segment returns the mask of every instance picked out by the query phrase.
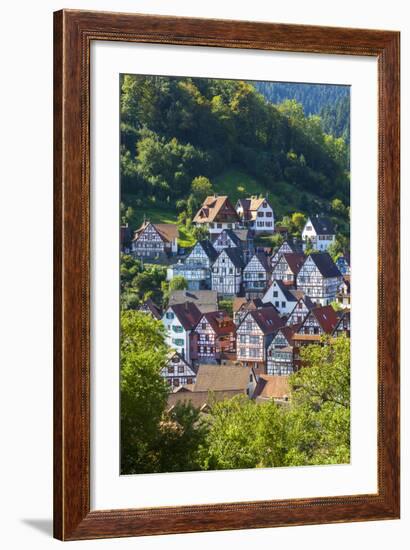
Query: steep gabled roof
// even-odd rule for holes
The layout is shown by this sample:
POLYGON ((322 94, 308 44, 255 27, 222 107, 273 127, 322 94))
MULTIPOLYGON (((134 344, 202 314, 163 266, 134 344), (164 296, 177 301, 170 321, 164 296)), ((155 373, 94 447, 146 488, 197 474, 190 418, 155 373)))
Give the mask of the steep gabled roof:
POLYGON ((218 256, 218 258, 223 254, 225 253, 231 261, 235 267, 243 269, 244 265, 244 261, 243 254, 241 249, 234 247, 230 247, 232 248, 226 248, 222 250, 218 256))
POLYGON ((320 216, 316 215, 318 216, 313 216, 309 218, 311 223, 314 228, 317 235, 331 235, 335 234, 335 233, 332 221, 328 217, 320 216))
POLYGON ((201 246, 204 252, 207 256, 212 263, 216 258, 218 254, 218 253, 213 246, 210 240, 206 239, 199 241, 196 243, 201 246))
POLYGON ((298 274, 305 261, 306 257, 303 253, 298 253, 294 252, 296 253, 284 253, 283 256, 293 274, 296 275, 298 274))
POLYGON ((241 247, 242 245, 241 239, 239 237, 232 229, 225 229, 221 231, 221 232, 216 238, 214 242, 217 241, 222 234, 223 233, 225 233, 237 247, 241 247))
POLYGON ((176 304, 169 306, 173 311, 176 316, 185 330, 190 330, 194 328, 198 322, 202 315, 201 311, 198 308, 194 303, 188 301, 181 304, 176 304))
POLYGON ((338 317, 338 321, 334 329, 332 334, 333 334, 340 328, 344 329, 343 328, 343 323, 346 321, 349 325, 350 323, 350 311, 342 311, 344 312, 339 312, 340 314, 338 317))
POLYGON ((296 296, 294 295, 293 291, 289 290, 287 286, 284 284, 282 280, 279 280, 275 279, 271 284, 276 283, 284 295, 287 301, 292 302, 297 302, 298 300, 296 296))
POLYGON ((175 224, 153 224, 156 229, 159 233, 166 241, 170 241, 174 240, 178 238, 178 226, 175 224))
POLYGON ((319 252, 315 253, 311 253, 309 256, 313 261, 323 277, 341 277, 341 274, 339 270, 330 255, 326 252, 319 252))
POLYGON ((239 216, 227 196, 209 196, 204 200, 203 204, 195 216, 192 222, 199 223, 207 223, 217 221, 231 222, 232 221, 236 222, 239 221, 239 216))
POLYGON ((253 255, 257 257, 262 266, 265 270, 265 271, 270 272, 271 270, 271 266, 269 260, 269 258, 265 253, 261 252, 257 252, 253 255))
POLYGON ((261 205, 265 202, 272 208, 269 202, 265 197, 261 198, 253 197, 249 197, 251 198, 239 199, 237 202, 237 209, 239 205, 243 210, 244 214, 243 215, 244 220, 248 221, 251 220, 255 220, 257 216, 257 212, 261 205))
POLYGON ((332 334, 339 321, 339 317, 331 305, 327 305, 329 306, 317 307, 310 311, 309 315, 313 315, 322 329, 326 334, 332 334))
POLYGON ((153 226, 164 242, 170 242, 178 238, 178 226, 175 224, 154 224, 148 221, 144 221, 140 228, 134 232, 133 242, 134 241, 138 240, 141 234, 146 230, 149 225, 153 226))
POLYGON ((235 332, 236 327, 231 317, 223 310, 208 312, 204 314, 198 322, 197 327, 205 319, 210 325, 217 336, 221 336, 228 335, 235 332))
POLYGON ((262 307, 266 307, 266 303, 265 305, 260 298, 257 298, 250 300, 244 297, 236 297, 233 301, 233 312, 241 311, 249 311, 255 309, 261 308, 262 307))
POLYGON ((155 304, 151 298, 149 298, 139 307, 140 311, 143 311, 150 312, 155 319, 160 320, 162 316, 160 308, 155 304))
POLYGON ((279 328, 284 326, 284 322, 279 315, 277 311, 274 307, 270 306, 264 306, 264 307, 249 311, 242 322, 246 322, 248 315, 252 317, 260 328, 264 335, 270 334, 274 332, 279 328))
POLYGON ((190 365, 186 360, 180 353, 173 349, 169 349, 167 356, 166 366, 170 366, 173 362, 173 358, 176 357, 178 358, 178 361, 184 363, 187 369, 193 373, 195 376, 197 368, 193 365, 190 365))

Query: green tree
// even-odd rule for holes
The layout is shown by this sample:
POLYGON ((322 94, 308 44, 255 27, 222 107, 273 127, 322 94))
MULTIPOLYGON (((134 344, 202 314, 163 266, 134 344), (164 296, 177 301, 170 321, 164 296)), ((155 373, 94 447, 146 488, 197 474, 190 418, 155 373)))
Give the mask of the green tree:
POLYGON ((339 233, 337 234, 334 242, 330 244, 327 251, 331 256, 334 261, 335 261, 342 255, 350 248, 349 243, 349 238, 339 233))
POLYGON ((206 435, 208 430, 208 425, 198 409, 194 408, 191 403, 178 403, 171 411, 163 415, 160 425, 160 433, 157 445, 158 460, 160 465, 160 471, 167 472, 177 472, 198 470, 201 469, 201 449, 204 444, 206 435))
POLYGON ((181 290, 187 290, 188 286, 186 279, 182 276, 179 275, 174 277, 168 282, 164 281, 161 286, 163 295, 163 303, 166 304, 168 303, 170 295, 172 291, 181 290))
POLYGON ((121 314, 121 379, 120 383, 121 397, 121 472, 127 474, 156 471, 156 450, 160 423, 167 398, 169 390, 166 383, 160 373, 165 364, 167 353, 164 330, 162 324, 143 313, 132 311, 126 311, 121 314))
POLYGON ((208 229, 201 225, 197 225, 199 226, 194 226, 192 229, 192 233, 194 237, 197 241, 199 241, 207 239, 209 235, 208 233, 208 229))
POLYGON ((290 377, 290 382, 292 390, 292 403, 287 420, 288 424, 288 450, 285 460, 288 465, 327 464, 350 462, 350 340, 345 337, 340 337, 331 341, 327 337, 323 340, 322 345, 311 345, 304 347, 301 351, 301 357, 304 367, 290 377))
POLYGON ((210 428, 203 451, 203 469, 222 469, 253 468, 258 466, 262 459, 260 440, 257 436, 256 432, 258 428, 260 409, 256 404, 243 395, 239 395, 233 398, 216 403, 212 408, 211 415, 210 428))
POLYGON ((202 204, 202 203, 206 197, 213 194, 213 189, 212 185, 210 181, 207 177, 202 176, 198 176, 192 180, 191 191, 197 202, 197 203, 202 204))
POLYGON ((305 225, 307 217, 303 213, 299 212, 295 212, 292 214, 291 221, 293 226, 296 232, 301 233, 305 225))
POLYGON ((182 276, 178 275, 173 278, 169 283, 169 290, 172 291, 179 290, 183 290, 187 289, 187 283, 186 279, 182 276))
POLYGON ((332 200, 331 205, 332 211, 337 215, 345 216, 346 214, 346 208, 343 203, 339 198, 336 198, 332 200))

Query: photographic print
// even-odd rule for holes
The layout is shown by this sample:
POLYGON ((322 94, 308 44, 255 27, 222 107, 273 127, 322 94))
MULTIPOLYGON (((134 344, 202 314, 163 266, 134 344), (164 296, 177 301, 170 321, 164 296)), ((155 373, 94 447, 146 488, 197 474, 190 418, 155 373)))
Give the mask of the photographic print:
POLYGON ((351 310, 350 209, 350 86, 124 74, 120 78, 120 203, 121 467, 122 475, 252 468, 290 467, 350 463, 350 316, 351 310))

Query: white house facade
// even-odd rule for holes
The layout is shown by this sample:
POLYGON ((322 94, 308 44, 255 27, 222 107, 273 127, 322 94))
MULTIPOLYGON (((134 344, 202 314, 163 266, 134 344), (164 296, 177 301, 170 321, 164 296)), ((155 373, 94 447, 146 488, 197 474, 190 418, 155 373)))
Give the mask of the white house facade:
POLYGON ((327 305, 336 299, 339 286, 342 280, 342 276, 336 266, 329 254, 325 253, 313 253, 309 255, 300 270, 297 276, 297 288, 307 294, 312 301, 323 306, 327 305))
POLYGON ((192 332, 197 323, 202 315, 199 309, 192 302, 184 302, 186 303, 169 306, 163 315, 162 322, 166 331, 166 344, 170 347, 174 349, 189 363, 191 362, 192 332))
POLYGON ((257 234, 273 234, 275 226, 273 209, 266 198, 251 197, 251 198, 237 200, 236 210, 243 223, 257 234))
POLYGON ((243 257, 241 251, 236 248, 225 248, 219 255, 212 267, 212 290, 217 291, 219 295, 228 296, 234 296, 240 294, 242 287, 242 273, 244 265, 243 257))
POLYGON ((326 251, 330 245, 334 243, 336 237, 332 222, 328 218, 316 216, 317 217, 309 217, 302 231, 302 238, 304 245, 304 251, 306 248, 309 241, 312 247, 312 248, 318 251, 326 251))
POLYGON ((187 362, 178 352, 170 352, 166 365, 161 371, 161 375, 172 388, 177 388, 183 385, 190 384, 194 384, 196 380, 196 374, 192 367, 187 362))
POLYGON ((140 228, 135 233, 131 245, 131 253, 138 258, 160 258, 166 256, 178 254, 178 227, 174 224, 154 224, 150 222, 144 222, 140 228))
POLYGON ((255 253, 245 267, 243 271, 243 287, 247 298, 252 299, 262 297, 263 294, 270 278, 270 272, 271 270, 267 256, 262 253, 255 253))
POLYGON ((268 288, 262 298, 262 303, 271 303, 278 310, 281 315, 287 315, 291 313, 296 305, 297 299, 293 293, 284 285, 282 281, 278 280, 274 280, 268 288))

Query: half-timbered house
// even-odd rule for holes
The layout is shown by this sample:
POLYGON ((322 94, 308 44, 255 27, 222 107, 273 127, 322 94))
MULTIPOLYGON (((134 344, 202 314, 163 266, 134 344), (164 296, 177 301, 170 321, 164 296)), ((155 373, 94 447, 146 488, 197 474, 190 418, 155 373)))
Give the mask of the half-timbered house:
POLYGON ((166 331, 166 342, 170 347, 174 349, 190 364, 191 360, 192 333, 202 314, 194 303, 188 301, 180 304, 169 305, 162 317, 162 321, 166 331))
POLYGON ((255 253, 244 268, 243 273, 243 286, 247 299, 259 298, 263 296, 266 287, 270 278, 271 268, 268 257, 263 253, 255 253))
POLYGON ((309 297, 300 291, 291 291, 298 299, 293 309, 290 313, 287 320, 286 325, 289 326, 301 324, 305 319, 311 310, 317 307, 312 301, 309 297))
POLYGON ((314 253, 310 254, 303 264, 297 275, 296 281, 298 289, 303 291, 315 302, 324 306, 329 304, 336 299, 339 285, 342 281, 342 277, 337 267, 330 256, 326 251, 322 253, 314 253))
POLYGON ((144 221, 140 228, 135 233, 131 245, 131 251, 134 256, 138 258, 162 258, 177 254, 178 250, 178 246, 177 242, 178 236, 178 228, 176 224, 154 224, 148 221, 144 221))
POLYGON ((193 223, 199 226, 203 226, 207 228, 211 238, 215 235, 220 233, 224 229, 235 229, 240 227, 241 225, 240 219, 235 209, 227 196, 221 196, 215 195, 207 197, 193 219, 193 223))
POLYGON ((178 263, 171 266, 167 269, 167 280, 169 281, 178 276, 182 276, 187 282, 187 288, 192 291, 204 289, 209 289, 211 285, 211 265, 217 257, 217 253, 209 240, 204 240, 196 243, 184 261, 179 260, 178 263))
POLYGON ((283 253, 279 258, 275 265, 272 268, 272 280, 280 280, 284 281, 288 285, 295 285, 297 276, 306 259, 305 255, 302 253, 283 253))
POLYGON ((318 335, 322 336, 326 334, 332 335, 339 321, 339 318, 336 312, 331 305, 326 305, 328 306, 317 307, 311 310, 303 322, 298 331, 299 334, 312 335, 318 335))
POLYGON ((285 376, 292 374, 294 372, 293 355, 293 342, 292 337, 297 332, 299 325, 294 326, 286 326, 279 329, 274 336, 272 341, 268 347, 267 352, 267 374, 285 376))
POLYGON ((187 256, 185 262, 186 265, 196 266, 200 266, 205 267, 209 269, 217 257, 219 251, 216 250, 210 240, 206 239, 197 242, 187 256))
POLYGON ((218 363, 225 354, 233 354, 235 351, 235 338, 236 327, 231 317, 223 310, 204 313, 194 329, 193 340, 193 348, 195 345, 195 359, 200 363, 218 363))
POLYGON ((161 371, 161 375, 168 383, 173 388, 177 388, 183 385, 189 384, 190 385, 196 383, 196 373, 194 367, 191 367, 185 359, 177 351, 170 351, 165 366, 161 371))
POLYGON ((255 234, 273 234, 275 226, 273 209, 269 202, 266 198, 250 197, 252 198, 239 199, 236 205, 236 210, 243 224, 255 232, 255 234))
POLYGON ((267 305, 263 303, 261 299, 257 298, 255 299, 249 300, 245 297, 236 297, 233 301, 233 316, 235 325, 239 326, 245 316, 249 311, 263 307, 267 305))
POLYGON ((313 249, 320 251, 326 251, 330 245, 334 243, 336 236, 332 221, 324 216, 317 215, 309 217, 302 231, 302 237, 304 249, 305 250, 309 242, 313 249))
POLYGON ((274 280, 267 289, 264 294, 262 298, 262 302, 267 303, 273 304, 281 315, 286 315, 290 314, 293 310, 295 306, 298 299, 292 291, 286 286, 282 280, 274 280))
POLYGON ((283 322, 276 310, 270 306, 266 306, 259 309, 252 310, 248 312, 237 329, 237 339, 236 343, 237 349, 237 358, 244 366, 252 366, 259 372, 266 373, 266 361, 267 349, 272 340, 277 329, 283 326, 283 322))
POLYGON ((215 261, 212 266, 211 283, 212 290, 217 291, 218 295, 227 296, 235 296, 242 292, 242 274, 244 266, 244 260, 241 250, 237 248, 227 248, 222 250, 215 261))
POLYGON ((223 249, 228 248, 237 248, 242 250, 242 241, 233 230, 229 229, 224 229, 218 234, 213 242, 213 247, 219 254, 223 249))
POLYGON ((282 254, 287 253, 289 253, 302 252, 301 247, 297 245, 289 240, 284 240, 282 244, 275 250, 271 257, 271 263, 272 267, 276 264, 282 254))

